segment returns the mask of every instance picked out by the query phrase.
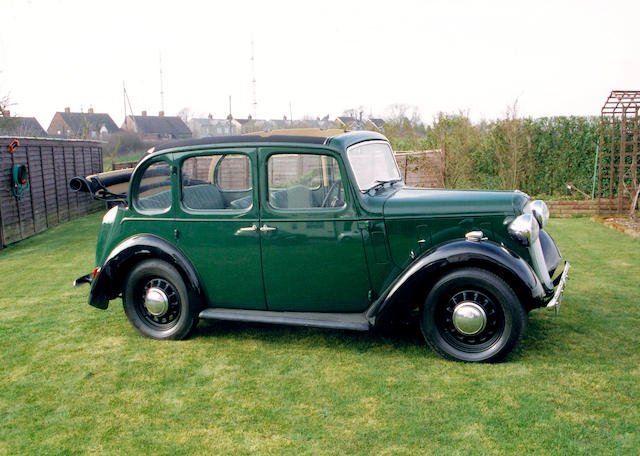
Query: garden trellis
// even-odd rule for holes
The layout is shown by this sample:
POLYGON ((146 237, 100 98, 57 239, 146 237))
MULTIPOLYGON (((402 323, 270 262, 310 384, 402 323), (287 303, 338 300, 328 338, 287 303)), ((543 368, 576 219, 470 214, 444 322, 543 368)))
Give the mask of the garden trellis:
MULTIPOLYGON (((617 210, 619 214, 625 212, 629 200, 634 198, 638 190, 639 184, 638 180, 640 163, 639 140, 639 129, 640 91, 628 90, 613 90, 601 110, 600 125, 598 198, 617 199, 617 210)), ((635 208, 631 208, 631 212, 634 212, 635 208)))

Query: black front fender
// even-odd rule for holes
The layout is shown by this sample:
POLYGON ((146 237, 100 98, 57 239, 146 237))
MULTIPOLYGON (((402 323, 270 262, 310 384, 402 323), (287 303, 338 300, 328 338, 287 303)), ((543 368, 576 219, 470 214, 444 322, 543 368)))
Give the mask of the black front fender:
POLYGON ((107 309, 109 300, 114 299, 122 293, 125 279, 132 267, 141 260, 155 258, 165 261, 175 267, 181 275, 185 283, 191 302, 202 304, 203 292, 199 279, 194 268, 182 252, 164 239, 151 235, 145 234, 132 236, 116 246, 109 255, 102 266, 99 273, 93 281, 89 297, 89 304, 100 309, 107 309))
POLYGON ((450 270, 460 267, 480 267, 491 271, 505 279, 527 305, 532 300, 544 298, 544 292, 542 285, 529 264, 515 253, 494 242, 488 241, 478 241, 458 240, 436 246, 415 259, 407 269, 397 277, 379 298, 374 301, 367 312, 368 319, 374 325, 385 319, 391 311, 405 310, 416 305, 416 298, 423 298, 437 279, 450 270))

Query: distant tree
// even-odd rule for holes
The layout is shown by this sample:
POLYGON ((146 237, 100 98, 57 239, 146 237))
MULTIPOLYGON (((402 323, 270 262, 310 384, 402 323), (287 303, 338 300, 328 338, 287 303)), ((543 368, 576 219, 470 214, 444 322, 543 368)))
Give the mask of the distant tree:
POLYGON ((507 107, 504 118, 491 123, 488 127, 488 133, 486 137, 487 145, 493 152, 497 165, 497 169, 502 189, 509 190, 521 188, 526 178, 527 170, 531 169, 527 162, 529 158, 528 152, 531 141, 522 119, 518 118, 517 100, 507 107))
POLYGON ((393 147, 398 150, 417 150, 423 148, 423 141, 426 133, 426 129, 423 123, 417 107, 404 104, 392 104, 387 108, 388 114, 385 119, 384 132, 387 137, 391 142, 393 147))
POLYGON ((468 113, 463 111, 456 114, 439 113, 429 130, 427 139, 425 143, 428 147, 441 149, 443 156, 443 181, 446 188, 475 187, 474 159, 480 144, 481 139, 478 127, 474 126, 469 117, 468 113))
POLYGON ((342 116, 356 118, 354 119, 359 119, 360 115, 364 112, 364 106, 359 106, 361 107, 345 109, 342 113, 342 116))
POLYGON ((193 113, 190 107, 184 107, 178 112, 178 116, 183 120, 185 124, 188 124, 189 120, 193 118, 193 113))
POLYGON ((9 116, 9 107, 15 104, 11 100, 9 93, 5 95, 0 95, 0 129, 12 129, 17 127, 17 119, 9 116))
POLYGON ((141 140, 139 136, 132 132, 123 130, 109 136, 108 142, 103 149, 105 154, 113 163, 117 157, 142 153, 147 149, 147 145, 141 140))

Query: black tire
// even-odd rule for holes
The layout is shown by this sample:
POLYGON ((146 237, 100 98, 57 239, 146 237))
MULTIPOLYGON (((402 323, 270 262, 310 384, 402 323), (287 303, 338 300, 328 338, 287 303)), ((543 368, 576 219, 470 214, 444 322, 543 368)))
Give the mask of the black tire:
POLYGON ((150 259, 138 263, 130 272, 125 280, 123 295, 123 304, 126 315, 133 326, 143 336, 155 339, 182 339, 188 336, 198 322, 198 310, 189 300, 187 290, 181 275, 174 267, 163 261, 155 259, 150 259), (146 308, 144 302, 147 290, 152 287, 162 290, 167 298, 167 309, 162 315, 153 315, 146 308))
POLYGON ((463 268, 451 272, 442 277, 430 291, 422 308, 421 319, 421 329, 426 342, 437 354, 446 359, 467 362, 501 362, 517 347, 525 332, 527 315, 516 294, 506 282, 491 272, 477 268, 463 268), (453 321, 453 309, 462 302, 470 302, 481 308, 486 323, 477 333, 471 335, 460 331, 453 321))

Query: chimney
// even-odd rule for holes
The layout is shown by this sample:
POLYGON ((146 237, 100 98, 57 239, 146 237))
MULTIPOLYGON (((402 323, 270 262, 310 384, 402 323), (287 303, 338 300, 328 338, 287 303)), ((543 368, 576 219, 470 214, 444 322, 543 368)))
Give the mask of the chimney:
POLYGON ((65 113, 70 113, 70 107, 65 107, 64 110, 65 113))
POLYGON ((248 118, 248 120, 252 120, 252 117, 249 113, 248 118))
POLYGON ((4 117, 10 117, 10 110, 4 110, 4 117))
POLYGON ((161 110, 160 112, 159 110, 159 117, 163 117, 165 113, 165 112, 161 110))
POLYGON ((212 114, 210 112, 208 115, 208 119, 212 120, 213 118, 212 114))
POLYGON ((144 109, 141 113, 142 116, 145 117, 147 116, 147 111, 145 110, 144 109))
POLYGON ((91 108, 88 108, 88 112, 89 114, 93 114, 94 112, 94 111, 93 107, 89 107, 91 108))

